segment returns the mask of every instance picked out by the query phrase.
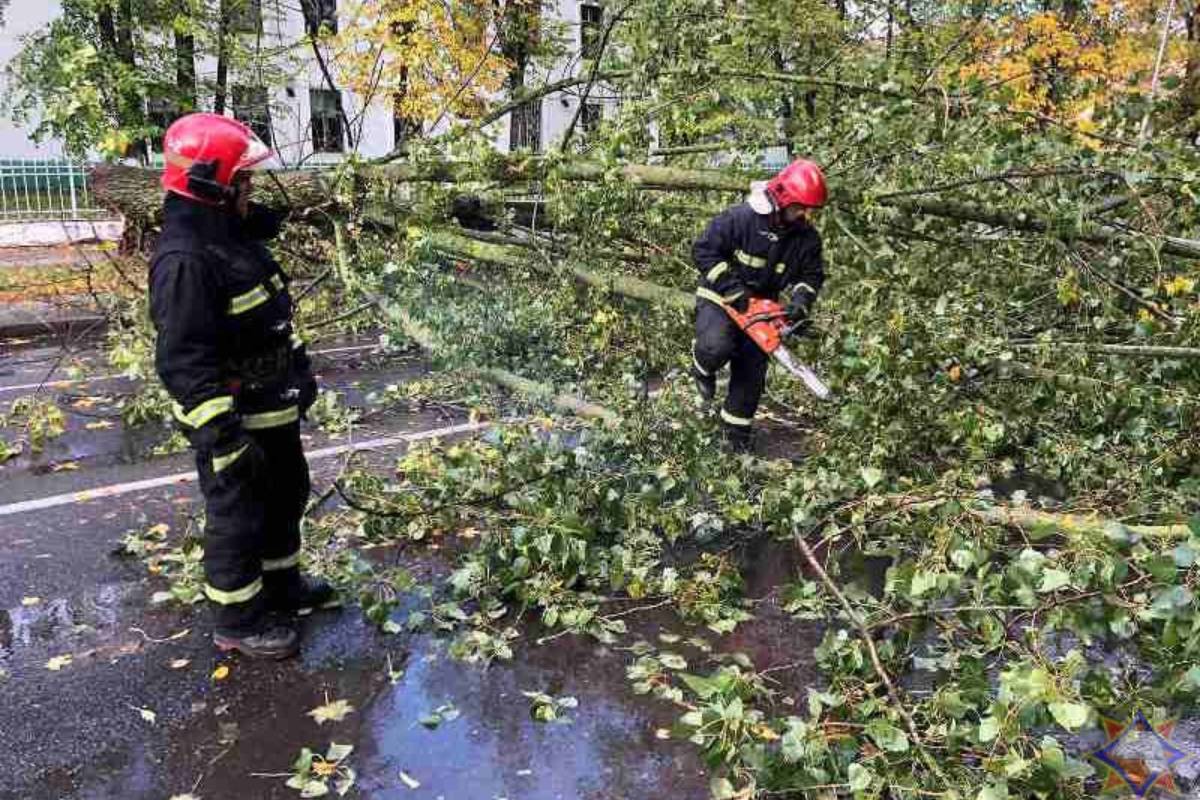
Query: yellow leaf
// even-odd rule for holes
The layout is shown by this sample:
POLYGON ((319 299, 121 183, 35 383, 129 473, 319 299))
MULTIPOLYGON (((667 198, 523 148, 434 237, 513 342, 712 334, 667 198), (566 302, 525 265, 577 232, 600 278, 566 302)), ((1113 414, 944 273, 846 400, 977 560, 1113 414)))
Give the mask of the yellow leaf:
POLYGON ((147 530, 145 535, 149 537, 161 537, 166 535, 170 531, 170 526, 164 523, 158 523, 147 530))
POLYGON ((57 463, 51 466, 51 472, 76 471, 80 468, 78 462, 74 461, 63 462, 57 463))
POLYGON ((226 665, 219 665, 213 672, 211 677, 215 681, 223 680, 229 676, 230 668, 226 665))
POLYGON ((323 705, 314 708, 306 714, 311 717, 319 724, 323 724, 327 721, 340 722, 350 713, 354 711, 354 707, 346 700, 341 700, 329 701, 327 697, 327 702, 323 705))
POLYGON ((777 732, 767 725, 759 725, 754 728, 754 733, 761 739, 765 741, 773 741, 781 738, 777 732))
POLYGON ((114 423, 108 420, 101 420, 85 424, 85 429, 92 430, 99 430, 108 429, 114 427, 114 423))
POLYGON ((21 605, 25 607, 29 607, 37 605, 41 602, 41 598, 34 596, 26 596, 21 599, 21 605))
POLYGON ((60 671, 62 668, 71 664, 73 659, 72 655, 66 654, 67 655, 56 656, 49 659, 46 663, 46 668, 51 671, 60 671))

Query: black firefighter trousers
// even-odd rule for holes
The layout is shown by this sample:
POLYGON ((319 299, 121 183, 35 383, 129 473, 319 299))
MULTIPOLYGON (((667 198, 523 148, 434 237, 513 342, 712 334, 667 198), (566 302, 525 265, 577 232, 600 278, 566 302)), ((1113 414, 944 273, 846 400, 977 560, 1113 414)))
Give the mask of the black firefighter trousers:
POLYGON ((721 413, 723 423, 730 434, 736 439, 748 439, 752 422, 764 390, 769 357, 738 327, 721 306, 705 298, 697 298, 695 340, 693 346, 694 367, 704 375, 713 376, 728 363, 730 367, 729 389, 721 413))
POLYGON ((299 434, 298 420, 283 425, 247 431, 261 448, 265 458, 252 470, 227 469, 214 474, 212 454, 197 450, 198 475, 206 507, 204 562, 207 596, 214 603, 217 630, 232 633, 254 631, 262 622, 271 593, 286 592, 288 586, 299 580, 300 524, 310 491, 310 477, 299 434))

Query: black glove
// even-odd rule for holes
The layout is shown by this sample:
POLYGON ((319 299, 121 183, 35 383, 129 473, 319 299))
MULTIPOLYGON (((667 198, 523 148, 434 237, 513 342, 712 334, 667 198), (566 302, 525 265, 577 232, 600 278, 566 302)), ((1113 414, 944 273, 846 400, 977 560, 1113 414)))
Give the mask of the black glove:
POLYGON ((792 296, 786 309, 786 317, 789 323, 795 326, 803 323, 806 328, 810 323, 810 313, 815 297, 812 293, 805 291, 797 291, 792 296))
POLYGON ((248 481, 262 474, 266 463, 265 453, 259 444, 245 431, 241 431, 238 435, 212 449, 209 453, 211 466, 216 481, 224 483, 248 481))
POLYGON ((281 231, 283 223, 289 215, 289 210, 277 210, 256 202, 250 202, 247 216, 242 222, 242 233, 249 239, 259 241, 266 241, 276 238, 281 231))
POLYGON ((306 418, 307 413, 317 399, 318 393, 318 385, 316 379, 309 375, 299 383, 298 388, 299 391, 298 398, 299 411, 302 418, 306 418))

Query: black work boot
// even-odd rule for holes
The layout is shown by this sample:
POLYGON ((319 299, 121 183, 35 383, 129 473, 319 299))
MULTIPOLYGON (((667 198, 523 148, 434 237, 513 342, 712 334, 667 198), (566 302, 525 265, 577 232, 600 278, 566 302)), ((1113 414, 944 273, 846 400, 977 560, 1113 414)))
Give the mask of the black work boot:
POLYGON ((691 367, 691 375, 695 384, 698 393, 701 399, 705 404, 709 404, 713 403, 715 396, 717 384, 717 380, 715 375, 707 375, 701 372, 696 366, 691 367))
POLYGON ((295 629, 289 626, 278 625, 264 626, 256 630, 242 631, 217 629, 213 636, 214 645, 223 652, 239 652, 251 658, 280 660, 296 655, 299 650, 299 636, 295 629))
POLYGON ((728 452, 736 454, 744 454, 753 452, 753 436, 752 429, 748 426, 725 424, 722 426, 725 448, 728 452))
POLYGON ((264 573, 264 594, 268 609, 279 612, 295 612, 305 609, 334 608, 341 605, 332 586, 324 580, 301 574, 297 568, 264 573))

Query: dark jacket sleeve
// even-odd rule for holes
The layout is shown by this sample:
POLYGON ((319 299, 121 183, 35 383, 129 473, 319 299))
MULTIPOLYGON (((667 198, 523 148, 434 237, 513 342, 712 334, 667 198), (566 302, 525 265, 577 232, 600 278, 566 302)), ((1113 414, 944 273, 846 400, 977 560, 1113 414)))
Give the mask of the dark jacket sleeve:
POLYGON ((723 295, 737 290, 739 283, 734 265, 733 257, 735 249, 733 214, 727 210, 712 220, 701 237, 693 244, 693 260, 700 273, 701 285, 723 295))
POLYGON ((219 334, 225 299, 208 264, 192 256, 168 254, 154 261, 150 274, 150 312, 157 333, 155 361, 157 373, 177 405, 176 416, 197 446, 214 446, 240 431, 240 424, 233 410, 233 397, 222 376, 219 334))
POLYGON ((789 286, 794 294, 801 292, 810 294, 814 300, 822 288, 825 278, 825 268, 822 242, 819 236, 814 234, 810 244, 801 250, 797 263, 790 277, 789 286))

